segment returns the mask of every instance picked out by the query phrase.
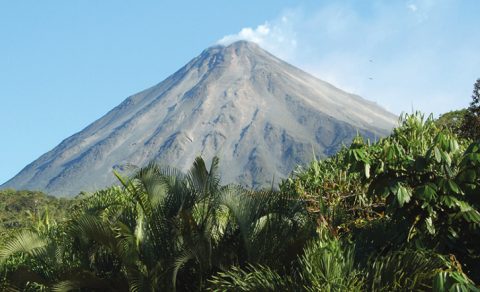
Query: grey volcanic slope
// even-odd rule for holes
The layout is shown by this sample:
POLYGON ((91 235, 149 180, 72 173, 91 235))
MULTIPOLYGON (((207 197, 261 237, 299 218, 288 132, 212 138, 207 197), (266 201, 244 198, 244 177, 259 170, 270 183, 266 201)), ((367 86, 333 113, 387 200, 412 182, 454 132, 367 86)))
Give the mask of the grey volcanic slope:
POLYGON ((343 144, 348 144, 357 133, 372 139, 388 134, 396 122, 396 117, 375 104, 355 95, 349 94, 294 67, 270 54, 253 43, 241 41, 227 46, 215 46, 208 49, 161 83, 128 98, 115 108, 80 132, 66 139, 56 147, 27 166, 13 178, 4 184, 1 188, 32 189, 41 190, 54 195, 74 195, 81 191, 91 191, 116 183, 111 169, 123 170, 129 165, 142 166, 153 160, 157 160, 163 165, 170 165, 186 171, 196 156, 201 155, 208 161, 215 155, 220 156, 220 168, 224 184, 234 182, 253 187, 264 185, 287 176, 296 165, 308 163, 313 157, 313 152, 321 158, 335 153, 343 144))

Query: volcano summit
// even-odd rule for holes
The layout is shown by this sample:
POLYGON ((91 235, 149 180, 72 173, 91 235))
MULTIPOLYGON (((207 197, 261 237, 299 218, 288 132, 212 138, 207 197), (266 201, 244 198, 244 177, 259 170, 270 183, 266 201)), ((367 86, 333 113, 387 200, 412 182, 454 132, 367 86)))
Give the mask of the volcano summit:
POLYGON ((53 195, 74 195, 81 191, 92 191, 116 183, 112 169, 126 170, 131 166, 143 166, 155 159, 162 165, 170 165, 184 171, 188 169, 196 156, 202 155, 208 162, 215 155, 219 156, 223 183, 234 182, 253 187, 265 185, 288 175, 296 165, 308 163, 313 157, 313 153, 322 158, 335 153, 344 144, 349 144, 357 133, 367 138, 374 139, 389 134, 396 122, 396 116, 376 105, 358 96, 347 93, 292 66, 270 54, 254 43, 239 41, 227 46, 215 46, 207 49, 175 73, 160 83, 128 98, 115 108, 83 130, 64 140, 56 147, 27 166, 18 174, 1 187, 6 188, 41 190, 53 195))

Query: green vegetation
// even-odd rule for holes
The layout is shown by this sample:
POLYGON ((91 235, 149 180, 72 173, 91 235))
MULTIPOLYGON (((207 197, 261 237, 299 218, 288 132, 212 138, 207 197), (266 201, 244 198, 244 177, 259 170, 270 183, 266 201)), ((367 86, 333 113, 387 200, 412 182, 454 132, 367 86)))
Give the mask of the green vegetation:
POLYGON ((456 129, 417 113, 401 117, 401 125, 389 136, 373 144, 357 136, 351 145, 328 159, 313 162, 305 169, 298 169, 275 190, 252 191, 233 185, 221 186, 216 157, 209 168, 201 158, 197 158, 187 174, 150 164, 128 178, 116 174, 122 185, 79 197, 71 201, 51 198, 40 193, 5 191, 1 193, 5 227, 23 227, 4 230, 4 241, 0 247, 0 290, 42 291, 397 291, 479 291, 480 273, 480 142, 458 137, 456 129))
POLYGON ((478 79, 474 85, 474 89, 472 95, 472 100, 465 114, 464 120, 461 128, 462 136, 469 139, 478 140, 480 139, 480 79, 478 79))
POLYGON ((472 100, 469 107, 461 110, 451 111, 441 115, 436 121, 437 126, 447 129, 456 134, 458 137, 471 140, 480 140, 480 79, 478 79, 474 85, 474 89, 472 95, 472 100))
MULTIPOLYGON (((478 142, 470 143, 457 137, 446 128, 440 129, 430 116, 427 120, 420 114, 404 116, 400 127, 390 136, 372 145, 358 137, 351 146, 332 158, 312 163, 309 169, 297 172, 296 176, 284 182, 282 189, 296 193, 310 203, 309 211, 318 215, 320 223, 344 241, 355 243, 359 266, 370 267, 372 257, 389 258, 403 251, 406 255, 423 250, 442 258, 431 271, 440 269, 438 264, 448 265, 450 273, 434 276, 437 280, 441 277, 453 277, 465 273, 478 282, 480 267, 480 179, 480 146, 478 142)), ((397 265, 396 272, 405 276, 408 265, 397 265)), ((398 289, 393 278, 388 283, 387 291, 398 289)), ((411 288, 417 290, 428 286, 428 282, 411 288)), ((390 277, 396 269, 386 268, 390 277)), ((421 270, 430 275, 424 279, 433 278, 426 268, 421 270)), ((415 279, 408 279, 406 283, 413 283, 415 279)), ((388 260, 379 260, 384 265, 388 260)))
POLYGON ((56 221, 65 221, 68 213, 67 211, 72 202, 71 200, 49 196, 41 192, 27 191, 20 191, 10 190, 0 190, 0 234, 3 235, 2 238, 11 230, 16 229, 28 228, 38 223, 42 217, 49 217, 56 221))
POLYGON ((465 116, 467 113, 467 109, 462 109, 460 110, 452 111, 442 114, 436 121, 437 126, 441 128, 442 129, 447 129, 453 133, 454 133, 460 137, 463 137, 462 128, 465 123, 465 116))

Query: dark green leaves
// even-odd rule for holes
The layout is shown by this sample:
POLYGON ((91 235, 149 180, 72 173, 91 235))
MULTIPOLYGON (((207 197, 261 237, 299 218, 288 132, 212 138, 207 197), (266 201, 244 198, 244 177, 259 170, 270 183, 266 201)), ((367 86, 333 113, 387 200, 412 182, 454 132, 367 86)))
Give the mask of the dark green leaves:
POLYGON ((448 180, 447 183, 450 191, 456 194, 461 194, 461 191, 459 187, 456 183, 456 182, 452 180, 448 180))
POLYGON ((425 201, 430 201, 435 200, 437 196, 436 187, 434 184, 428 183, 419 187, 415 190, 415 194, 418 199, 425 201))
MULTIPOLYGON (((361 155, 350 152, 352 157, 364 163, 355 169, 368 187, 370 200, 384 201, 385 205, 383 209, 394 227, 408 235, 405 237, 420 246, 447 246, 462 250, 461 246, 465 246, 465 233, 480 242, 480 214, 477 210, 480 205, 480 144, 472 143, 465 152, 466 141, 459 140, 448 131, 439 130, 430 118, 425 120, 421 115, 414 114, 404 116, 401 126, 395 129, 393 135, 371 146, 357 145, 355 151, 362 151, 361 155)), ((469 247, 470 250, 480 251, 476 248, 469 247)))
POLYGON ((477 178, 477 174, 475 170, 473 169, 466 169, 464 170, 458 174, 457 179, 458 181, 468 183, 473 183, 475 182, 477 178))

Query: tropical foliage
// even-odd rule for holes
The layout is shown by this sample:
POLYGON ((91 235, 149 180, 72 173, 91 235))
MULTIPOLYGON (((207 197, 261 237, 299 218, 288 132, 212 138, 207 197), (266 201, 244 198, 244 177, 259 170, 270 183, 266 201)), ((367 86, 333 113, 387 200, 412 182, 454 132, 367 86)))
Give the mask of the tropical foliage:
POLYGON ((465 117, 467 114, 467 109, 459 109, 461 110, 450 111, 439 116, 439 117, 435 122, 437 126, 441 129, 447 129, 459 137, 465 137, 463 129, 465 122, 466 124, 465 117))
POLYGON ((480 139, 480 79, 478 79, 474 85, 472 96, 472 100, 469 107, 467 109, 461 126, 461 130, 462 136, 471 139, 476 140, 480 139))
POLYGON ((250 191, 235 185, 221 185, 217 157, 207 166, 203 159, 197 158, 187 173, 150 164, 130 177, 117 176, 122 185, 81 196, 71 203, 66 221, 48 216, 37 216, 35 223, 9 232, 0 250, 0 285, 2 290, 43 291, 368 291, 478 291, 480 264, 480 143, 460 138, 447 127, 440 127, 434 118, 414 114, 402 116, 400 125, 391 136, 372 143, 357 137, 349 147, 341 150, 337 155, 321 161, 314 161, 305 169, 299 168, 275 190, 250 191))
POLYGON ((10 230, 17 229, 28 228, 38 223, 42 217, 50 217, 56 221, 62 221, 66 220, 68 212, 67 211, 73 202, 74 201, 68 199, 49 196, 41 192, 29 191, 26 190, 18 191, 7 189, 5 190, 0 190, 0 235, 6 235, 10 230))

